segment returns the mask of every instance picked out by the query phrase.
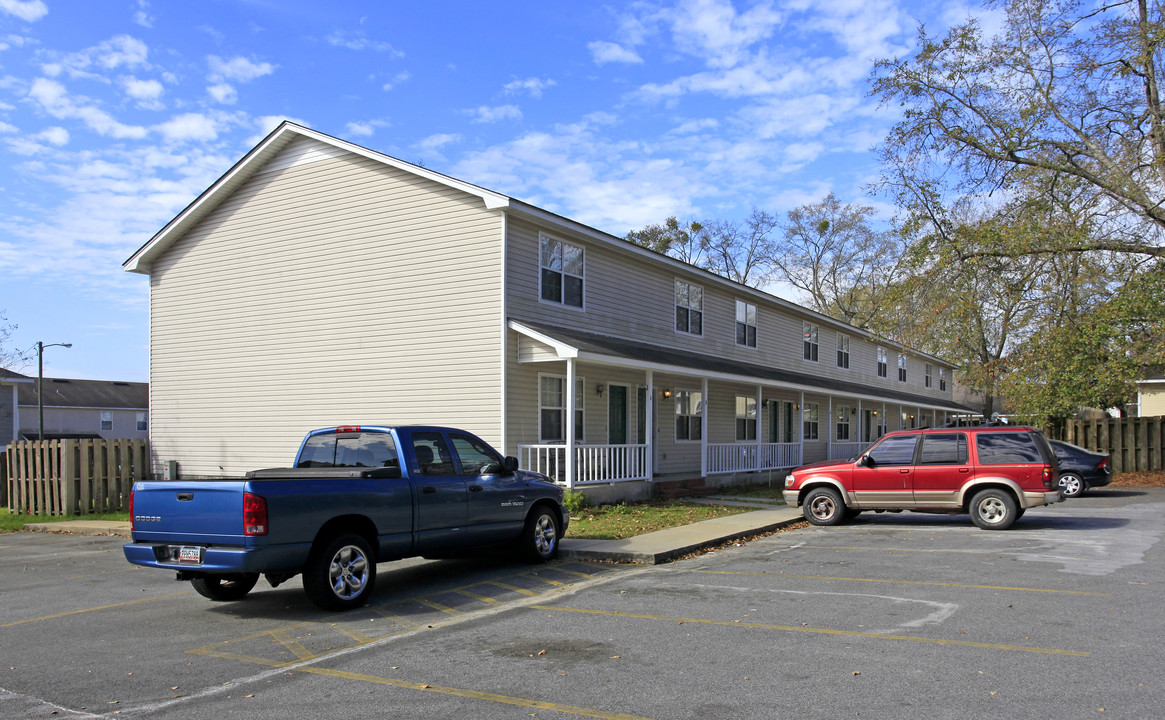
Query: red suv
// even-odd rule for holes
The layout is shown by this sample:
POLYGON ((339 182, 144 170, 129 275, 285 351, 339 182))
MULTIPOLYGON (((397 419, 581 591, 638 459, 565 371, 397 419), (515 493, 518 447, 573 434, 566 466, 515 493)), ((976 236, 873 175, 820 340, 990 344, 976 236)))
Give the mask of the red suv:
POLYGON ((1028 508, 1060 502, 1063 498, 1057 483, 1059 468, 1055 454, 1041 431, 1032 427, 982 426, 898 431, 888 434, 854 460, 820 462, 796 468, 785 479, 784 497, 789 507, 802 506, 805 518, 815 525, 835 525, 864 511, 908 511, 952 514, 968 513, 979 528, 1001 530, 1010 527, 1028 508))

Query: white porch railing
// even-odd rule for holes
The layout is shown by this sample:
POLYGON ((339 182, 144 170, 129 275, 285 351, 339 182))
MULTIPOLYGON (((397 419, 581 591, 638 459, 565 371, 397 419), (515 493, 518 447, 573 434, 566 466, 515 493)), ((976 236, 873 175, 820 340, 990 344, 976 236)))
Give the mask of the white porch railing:
MULTIPOLYGON (((574 445, 576 484, 607 483, 649 479, 647 472, 647 445, 574 445)), ((559 444, 549 445, 519 445, 521 468, 545 474, 559 483, 565 483, 566 446, 559 444)))
POLYGON ((801 464, 801 445, 797 443, 764 443, 760 444, 732 443, 708 444, 708 474, 756 471, 793 467, 801 464))
POLYGON ((830 446, 828 459, 832 460, 837 459, 845 459, 857 456, 874 443, 863 442, 832 442, 830 446))

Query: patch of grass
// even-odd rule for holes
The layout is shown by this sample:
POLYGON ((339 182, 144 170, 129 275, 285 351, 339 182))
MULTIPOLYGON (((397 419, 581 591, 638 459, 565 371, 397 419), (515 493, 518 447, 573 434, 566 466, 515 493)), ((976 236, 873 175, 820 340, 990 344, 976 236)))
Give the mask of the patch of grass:
POLYGON ((129 522, 128 512, 101 513, 85 515, 68 515, 60 516, 36 515, 16 513, 4 508, 0 508, 0 533, 16 532, 23 530, 23 526, 28 523, 41 523, 77 520, 103 520, 129 522))
POLYGON ((675 500, 634 503, 620 503, 616 505, 604 505, 582 509, 576 513, 572 512, 566 537, 584 539, 621 539, 709 519, 751 511, 756 508, 718 506, 693 503, 675 500))

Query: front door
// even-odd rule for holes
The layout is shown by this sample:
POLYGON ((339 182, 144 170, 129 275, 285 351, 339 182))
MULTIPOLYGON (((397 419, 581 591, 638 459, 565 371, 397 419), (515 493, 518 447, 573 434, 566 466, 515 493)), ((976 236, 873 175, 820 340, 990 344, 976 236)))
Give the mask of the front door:
POLYGON ((628 441, 628 391, 627 386, 608 384, 608 408, 609 412, 608 425, 608 443, 612 445, 625 445, 628 441))

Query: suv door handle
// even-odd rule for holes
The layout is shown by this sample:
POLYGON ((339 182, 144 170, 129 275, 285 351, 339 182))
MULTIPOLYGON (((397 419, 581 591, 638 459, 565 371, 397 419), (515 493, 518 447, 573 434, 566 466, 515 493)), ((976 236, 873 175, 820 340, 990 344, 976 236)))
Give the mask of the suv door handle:
POLYGON ((959 468, 959 472, 962 473, 967 473, 969 472, 969 468, 959 468))

